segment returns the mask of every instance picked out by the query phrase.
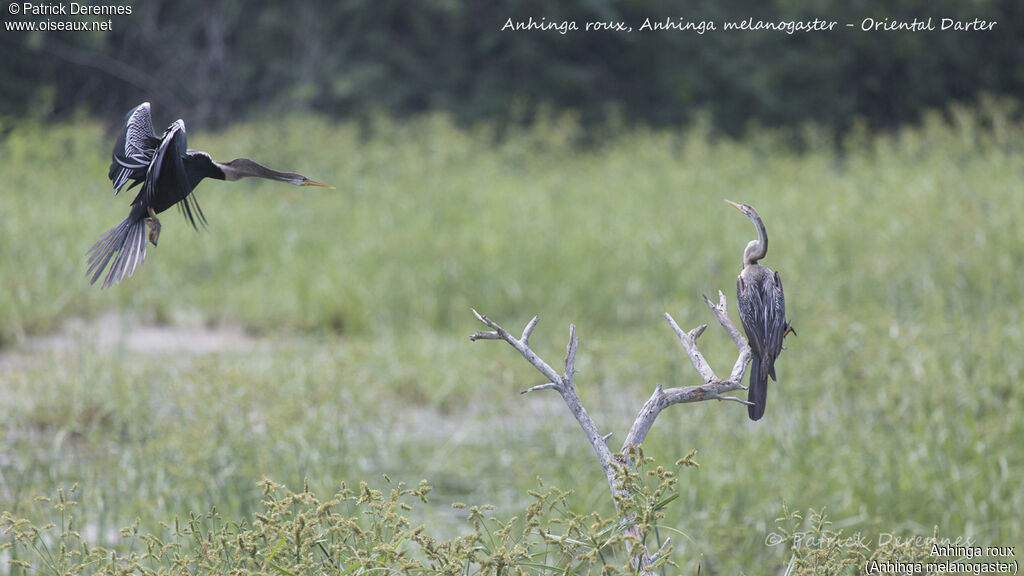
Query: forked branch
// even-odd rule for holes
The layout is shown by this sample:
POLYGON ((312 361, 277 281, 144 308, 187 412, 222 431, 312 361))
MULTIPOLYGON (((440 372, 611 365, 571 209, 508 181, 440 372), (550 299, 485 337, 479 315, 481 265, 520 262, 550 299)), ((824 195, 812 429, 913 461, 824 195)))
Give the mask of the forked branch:
POLYGON ((725 295, 719 290, 719 303, 715 304, 705 296, 705 301, 736 345, 738 354, 728 379, 720 379, 712 369, 697 346, 697 339, 706 331, 707 325, 702 325, 687 332, 682 330, 670 314, 665 313, 665 317, 679 339, 694 368, 705 383, 697 386, 678 387, 666 389, 659 385, 640 410, 624 441, 623 448, 642 444, 655 420, 662 410, 674 404, 697 402, 711 400, 726 400, 748 405, 748 401, 732 396, 726 396, 725 393, 745 388, 741 383, 751 357, 749 345, 740 331, 736 329, 728 315, 725 295))
POLYGON ((602 466, 611 489, 616 492, 615 471, 611 464, 612 454, 596 424, 584 407, 576 392, 574 384, 576 350, 578 345, 574 325, 570 325, 569 341, 567 347, 563 374, 559 374, 530 348, 528 343, 529 337, 539 320, 536 316, 529 322, 524 330, 521 338, 516 338, 495 322, 473 310, 474 316, 493 331, 477 332, 470 336, 471 341, 503 339, 512 346, 549 381, 527 389, 523 393, 546 389, 553 389, 559 392, 567 406, 586 435, 602 466))
MULTIPOLYGON (((733 324, 728 315, 725 295, 719 290, 719 302, 715 304, 705 296, 705 300, 720 324, 736 345, 738 354, 729 377, 723 380, 716 375, 697 346, 697 339, 707 330, 704 324, 685 333, 667 312, 665 318, 678 337, 694 368, 703 380, 703 385, 667 388, 657 385, 652 395, 640 409, 622 445, 618 462, 606 443, 612 433, 602 435, 577 395, 574 382, 576 353, 578 344, 574 325, 570 325, 570 330, 563 370, 561 375, 530 348, 529 338, 539 321, 536 316, 529 321, 523 331, 521 337, 517 338, 488 317, 472 310, 477 319, 492 330, 473 333, 470 340, 504 340, 518 351, 547 381, 527 389, 521 393, 552 389, 559 393, 587 437, 603 469, 614 501, 623 491, 616 480, 615 464, 632 465, 623 455, 628 453, 629 447, 641 445, 660 412, 671 405, 712 400, 723 400, 749 404, 746 400, 725 394, 729 392, 745 388, 741 382, 751 357, 749 346, 743 335, 733 324)), ((636 566, 647 567, 651 559, 644 550, 636 554, 636 566)))
MULTIPOLYGON (((733 401, 746 405, 747 401, 725 393, 746 388, 741 383, 751 356, 746 339, 729 318, 725 294, 720 291, 717 305, 705 296, 705 301, 718 321, 737 347, 738 355, 728 379, 719 378, 699 350, 696 340, 706 331, 707 325, 702 325, 687 332, 683 331, 669 313, 664 316, 680 341, 694 368, 703 380, 703 384, 695 386, 664 388, 659 384, 640 410, 621 447, 623 454, 630 445, 641 445, 659 413, 670 405, 711 400, 733 401)), ((610 481, 614 478, 614 472, 609 464, 612 455, 605 442, 611 434, 599 435, 597 426, 581 404, 574 387, 575 357, 578 344, 574 325, 570 325, 570 334, 563 371, 561 375, 530 348, 528 339, 540 320, 536 315, 526 325, 521 337, 517 338, 491 319, 473 310, 477 319, 492 330, 473 333, 470 340, 504 340, 512 346, 546 378, 547 382, 525 389, 523 393, 552 389, 559 392, 589 439, 610 481)))

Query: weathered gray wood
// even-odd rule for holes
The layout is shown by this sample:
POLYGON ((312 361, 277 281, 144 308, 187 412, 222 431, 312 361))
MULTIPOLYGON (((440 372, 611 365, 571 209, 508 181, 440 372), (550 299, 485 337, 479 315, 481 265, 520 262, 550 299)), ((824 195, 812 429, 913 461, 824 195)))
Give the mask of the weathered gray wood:
MULTIPOLYGON (((712 400, 734 401, 746 405, 750 404, 745 400, 724 394, 731 391, 745 389, 741 382, 751 357, 749 346, 744 336, 733 324, 728 315, 726 296, 719 290, 719 302, 715 304, 705 296, 705 300, 722 327, 729 335, 737 347, 738 355, 728 379, 720 379, 704 358, 697 345, 697 339, 706 331, 707 325, 702 325, 688 332, 682 330, 669 313, 664 315, 679 339, 694 368, 704 381, 703 385, 667 388, 657 385, 652 395, 640 409, 622 445, 621 454, 627 454, 629 446, 641 446, 660 412, 671 405, 712 400)), ((576 353, 578 345, 574 324, 570 328, 563 373, 559 374, 529 347, 529 338, 539 321, 537 315, 531 319, 518 339, 491 319, 473 310, 477 319, 492 330, 471 334, 470 340, 504 340, 513 347, 549 381, 526 389, 522 393, 551 389, 558 392, 583 431, 599 460, 613 497, 622 493, 622 489, 615 480, 615 464, 633 466, 631 462, 616 458, 606 443, 613 433, 602 434, 577 395, 574 382, 576 353)), ((646 549, 635 555, 630 549, 626 552, 637 559, 634 565, 645 568, 653 561, 646 549)))

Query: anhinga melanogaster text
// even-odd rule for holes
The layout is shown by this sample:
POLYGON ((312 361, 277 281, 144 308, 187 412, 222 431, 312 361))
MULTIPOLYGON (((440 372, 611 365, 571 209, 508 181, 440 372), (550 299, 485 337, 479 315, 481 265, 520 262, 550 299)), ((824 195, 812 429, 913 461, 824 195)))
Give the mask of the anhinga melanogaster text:
POLYGON ((737 280, 737 300, 740 317, 751 351, 752 356, 748 395, 748 414, 750 419, 757 420, 763 416, 766 404, 767 388, 767 377, 777 382, 774 364, 783 347, 783 339, 788 332, 793 331, 786 319, 784 294, 780 276, 757 262, 766 256, 768 241, 764 223, 755 209, 747 204, 737 204, 727 200, 729 204, 739 210, 753 222, 759 238, 748 243, 743 255, 743 268, 737 280))
POLYGON ((303 186, 333 187, 312 180, 299 174, 272 170, 246 158, 240 158, 227 162, 214 161, 206 152, 187 149, 184 121, 176 120, 159 138, 154 131, 149 102, 144 102, 130 111, 113 150, 113 159, 108 173, 116 195, 131 181, 129 189, 141 184, 141 188, 133 201, 127 218, 101 236, 88 252, 88 274, 94 284, 109 263, 110 267, 102 286, 106 288, 133 274, 137 266, 143 264, 146 254, 146 222, 151 226, 147 239, 157 246, 161 224, 155 215, 177 204, 191 224, 198 229, 197 220, 205 225, 206 219, 192 192, 204 177, 232 181, 247 177, 263 178, 303 186))

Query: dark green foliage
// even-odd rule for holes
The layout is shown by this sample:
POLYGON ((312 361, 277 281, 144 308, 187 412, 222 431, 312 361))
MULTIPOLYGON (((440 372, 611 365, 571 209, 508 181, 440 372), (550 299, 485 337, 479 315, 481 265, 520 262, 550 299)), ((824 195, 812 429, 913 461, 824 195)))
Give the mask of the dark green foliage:
POLYGON ((72 34, 10 32, 0 35, 0 115, 60 117, 84 108, 114 120, 142 100, 198 126, 227 122, 248 115, 305 107, 344 117, 382 109, 394 115, 442 109, 464 122, 482 119, 518 122, 542 108, 578 110, 584 122, 603 121, 613 109, 632 122, 659 125, 689 123, 702 111, 710 113, 715 125, 733 134, 752 124, 798 125, 810 122, 845 131, 859 117, 873 126, 889 127, 916 120, 923 110, 972 99, 981 93, 1020 95, 1024 89, 1024 44, 1019 41, 1024 9, 1017 0, 811 2, 806 0, 728 1, 574 0, 555 4, 534 0, 397 2, 359 0, 286 3, 187 0, 134 2, 132 15, 112 17, 113 32, 72 34), (900 20, 928 17, 999 21, 989 32, 863 32, 858 28, 865 18, 900 20), (832 32, 791 33, 722 31, 723 22, 749 18, 780 21, 823 19, 839 23, 832 32), (604 31, 501 31, 507 21, 531 19, 553 23, 622 22, 634 28, 631 33, 604 31), (715 20, 719 30, 705 32, 639 31, 646 18, 655 22, 715 20))

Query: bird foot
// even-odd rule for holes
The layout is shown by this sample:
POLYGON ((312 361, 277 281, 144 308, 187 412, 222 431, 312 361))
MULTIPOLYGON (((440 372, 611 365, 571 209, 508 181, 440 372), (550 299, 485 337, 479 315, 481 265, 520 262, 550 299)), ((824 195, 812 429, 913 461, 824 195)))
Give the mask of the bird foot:
POLYGON ((150 228, 148 239, 155 246, 157 246, 161 228, 161 224, 152 209, 150 209, 150 215, 146 220, 150 228))

